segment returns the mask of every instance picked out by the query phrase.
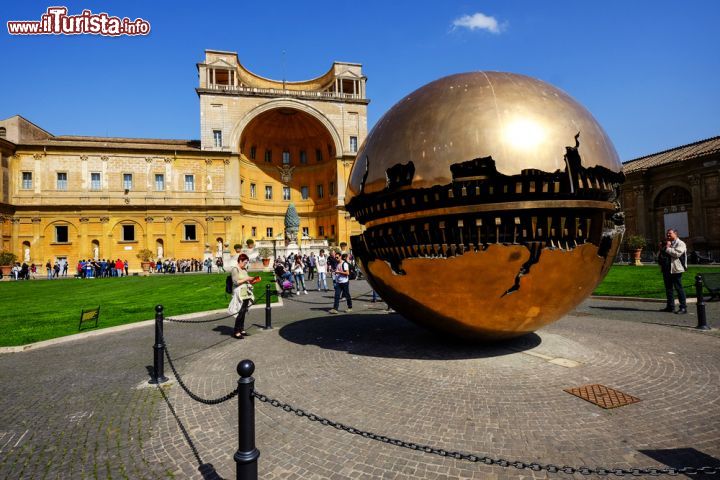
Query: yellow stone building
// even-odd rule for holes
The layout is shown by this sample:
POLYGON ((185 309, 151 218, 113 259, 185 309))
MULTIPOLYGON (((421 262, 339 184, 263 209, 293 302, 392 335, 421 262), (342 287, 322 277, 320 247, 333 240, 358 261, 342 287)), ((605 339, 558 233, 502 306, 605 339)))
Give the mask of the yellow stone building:
POLYGON ((65 257, 72 267, 80 258, 127 258, 133 271, 139 271, 138 251, 147 248, 163 258, 201 258, 216 255, 219 249, 253 238, 259 246, 277 246, 284 236, 284 216, 291 201, 295 205, 301 221, 298 242, 306 246, 319 239, 340 243, 361 229, 344 210, 345 185, 358 148, 367 135, 366 81, 360 64, 337 62, 322 77, 300 82, 273 81, 254 74, 241 65, 235 52, 206 50, 204 62, 198 64, 200 112, 200 140, 176 140, 71 136, 55 136, 18 115, 0 122, 0 192, 1 248, 15 253, 19 260, 41 264, 65 257))

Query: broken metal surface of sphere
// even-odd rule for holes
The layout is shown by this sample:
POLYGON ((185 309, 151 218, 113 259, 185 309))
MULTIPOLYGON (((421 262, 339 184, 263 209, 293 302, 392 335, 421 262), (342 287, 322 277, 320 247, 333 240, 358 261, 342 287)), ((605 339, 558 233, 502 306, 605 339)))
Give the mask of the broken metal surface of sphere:
POLYGON ((351 237, 353 252, 360 261, 370 284, 388 304, 409 319, 437 330, 488 340, 524 335, 562 317, 588 296, 607 273, 622 238, 624 221, 617 202, 617 188, 624 178, 618 157, 610 140, 589 112, 565 93, 544 82, 521 75, 493 72, 472 72, 445 77, 420 88, 393 106, 378 122, 359 151, 350 178, 345 199, 348 211, 366 228, 363 234, 351 237))

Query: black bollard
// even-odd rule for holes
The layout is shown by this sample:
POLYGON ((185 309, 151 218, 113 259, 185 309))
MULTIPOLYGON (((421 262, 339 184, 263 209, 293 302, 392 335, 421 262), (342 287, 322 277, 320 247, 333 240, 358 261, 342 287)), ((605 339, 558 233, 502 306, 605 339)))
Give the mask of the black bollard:
POLYGON ((710 328, 707 324, 706 312, 706 308, 702 292, 703 286, 702 276, 698 274, 695 278, 695 282, 697 302, 697 314, 698 320, 697 329, 706 330, 710 330, 710 328))
POLYGON ((236 480, 258 480, 258 459, 261 453, 255 446, 255 436, 254 393, 254 379, 252 375, 256 366, 251 360, 245 359, 238 364, 237 371, 241 378, 238 381, 238 450, 233 457, 236 463, 236 480))
POLYGON ((155 343, 153 347, 154 353, 154 359, 153 374, 149 384, 157 384, 167 382, 168 378, 164 376, 164 355, 163 322, 164 318, 162 305, 157 305, 155 308, 155 343))
POLYGON ((269 282, 266 286, 266 291, 265 298, 266 296, 265 317, 265 329, 272 329, 271 318, 271 298, 270 285, 269 282))

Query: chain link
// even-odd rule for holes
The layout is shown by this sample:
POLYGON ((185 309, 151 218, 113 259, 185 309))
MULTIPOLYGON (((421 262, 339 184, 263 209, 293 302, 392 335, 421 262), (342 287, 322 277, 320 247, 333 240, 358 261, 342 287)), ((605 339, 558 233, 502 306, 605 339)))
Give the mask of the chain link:
POLYGON ((550 473, 558 473, 590 475, 640 476, 644 475, 655 476, 666 475, 675 476, 679 474, 691 475, 700 474, 708 474, 713 475, 720 471, 720 467, 707 467, 658 468, 654 467, 625 469, 619 468, 586 467, 558 466, 551 464, 530 463, 519 461, 513 461, 457 451, 448 450, 393 438, 366 431, 337 422, 303 410, 253 390, 252 395, 259 401, 312 421, 370 439, 421 452, 477 463, 537 471, 545 470, 550 473))
POLYGON ((207 405, 215 405, 220 404, 235 397, 238 393, 238 389, 237 386, 234 390, 223 396, 215 399, 205 399, 193 393, 184 383, 181 377, 177 371, 171 358, 166 344, 163 337, 162 341, 164 348, 165 355, 178 383, 185 392, 194 400, 207 405))

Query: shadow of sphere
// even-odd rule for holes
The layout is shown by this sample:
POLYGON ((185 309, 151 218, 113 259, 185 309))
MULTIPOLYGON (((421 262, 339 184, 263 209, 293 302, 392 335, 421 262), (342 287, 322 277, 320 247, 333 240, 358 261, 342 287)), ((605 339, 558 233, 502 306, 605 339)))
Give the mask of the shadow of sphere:
POLYGON ((534 333, 503 341, 496 341, 485 343, 474 341, 465 341, 423 328, 409 321, 399 314, 355 314, 347 315, 320 316, 292 323, 281 328, 279 333, 282 338, 290 342, 302 345, 313 345, 325 349, 343 351, 355 355, 388 358, 432 360, 455 360, 494 357, 515 353, 536 347, 542 342, 541 337, 534 333))

